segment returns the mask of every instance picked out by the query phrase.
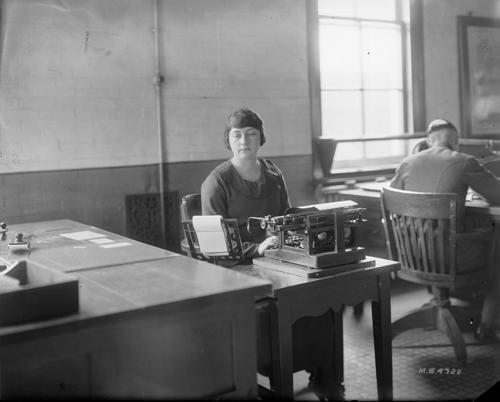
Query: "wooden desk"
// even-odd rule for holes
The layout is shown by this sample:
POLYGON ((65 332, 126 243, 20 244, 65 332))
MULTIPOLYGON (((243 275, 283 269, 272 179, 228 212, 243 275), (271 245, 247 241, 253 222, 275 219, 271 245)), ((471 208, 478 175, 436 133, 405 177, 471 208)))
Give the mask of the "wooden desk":
POLYGON ((484 215, 488 216, 496 222, 500 221, 500 206, 496 205, 492 205, 487 202, 483 200, 474 200, 466 202, 466 214, 475 215, 484 215))
MULTIPOLYGON (((137 245, 137 255, 132 263, 103 266, 99 258, 101 250, 88 252, 89 260, 84 269, 77 258, 72 274, 80 280, 79 313, 60 318, 11 326, 0 327, 0 398, 46 398, 177 399, 224 398, 239 399, 257 397, 256 371, 255 314, 254 310, 255 296, 269 292, 271 288, 269 282, 180 255, 137 262, 162 253, 137 245)), ((46 261, 48 251, 56 269, 67 270, 66 264, 74 249, 71 244, 60 244, 57 236, 51 238, 44 236, 37 237, 48 242, 38 244, 28 257, 35 262, 46 261), (56 259, 61 254, 63 263, 56 259)), ((73 229, 84 230, 101 230, 70 222, 73 229)), ((31 226, 36 233, 41 233, 49 227, 45 224, 31 226)), ((16 232, 20 226, 14 225, 10 228, 16 232)), ((124 254, 120 255, 120 262, 124 261, 124 254)), ((60 222, 51 222, 56 228, 60 222)), ((114 261, 109 257, 105 262, 114 261)))
MULTIPOLYGON (((340 197, 342 200, 349 199, 359 200, 361 202, 365 202, 372 203, 369 205, 376 206, 380 211, 380 191, 371 191, 358 188, 354 188, 352 189, 343 190, 335 194, 329 194, 330 200, 338 200, 340 197)), ((466 200, 466 213, 474 214, 487 215, 496 220, 500 220, 500 206, 490 204, 486 201, 480 199, 466 200)))
POLYGON ((273 352, 273 373, 276 394, 290 400, 293 396, 292 324, 300 318, 307 316, 319 316, 332 308, 335 316, 335 374, 332 382, 340 385, 343 381, 343 351, 341 306, 345 304, 354 305, 367 300, 372 300, 373 331, 376 365, 376 372, 379 400, 391 400, 393 395, 392 380, 392 351, 390 297, 390 273, 399 269, 399 263, 377 258, 375 266, 342 273, 334 276, 312 279, 304 278, 267 269, 256 265, 234 267, 240 272, 272 282, 271 320, 275 327, 271 332, 272 342, 276 346, 273 352))

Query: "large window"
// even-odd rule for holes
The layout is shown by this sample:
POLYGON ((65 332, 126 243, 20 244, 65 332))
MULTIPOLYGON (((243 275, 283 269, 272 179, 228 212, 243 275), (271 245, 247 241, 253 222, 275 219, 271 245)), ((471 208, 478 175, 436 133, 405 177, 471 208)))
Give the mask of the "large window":
POLYGON ((339 140, 364 139, 357 142, 339 143, 334 161, 334 169, 386 166, 399 162, 407 152, 410 145, 407 141, 391 140, 365 141, 369 139, 402 135, 412 130, 411 121, 409 54, 408 0, 318 0, 320 81, 321 85, 321 128, 323 137, 331 137, 339 140))

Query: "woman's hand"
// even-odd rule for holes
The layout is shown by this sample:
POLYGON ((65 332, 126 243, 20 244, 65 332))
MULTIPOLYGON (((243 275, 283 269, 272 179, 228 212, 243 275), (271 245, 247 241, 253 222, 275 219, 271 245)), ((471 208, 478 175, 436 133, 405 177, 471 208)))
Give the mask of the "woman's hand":
POLYGON ((267 238, 266 238, 263 242, 259 244, 258 249, 257 251, 259 256, 263 256, 264 255, 264 251, 268 249, 268 248, 275 247, 278 245, 278 237, 276 236, 271 236, 267 238))

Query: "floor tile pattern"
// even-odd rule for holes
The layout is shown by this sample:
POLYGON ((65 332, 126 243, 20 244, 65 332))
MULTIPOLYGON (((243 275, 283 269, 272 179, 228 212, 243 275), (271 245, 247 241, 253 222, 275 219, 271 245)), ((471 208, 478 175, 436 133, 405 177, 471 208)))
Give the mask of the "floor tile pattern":
MULTIPOLYGON (((472 400, 479 397, 500 380, 500 343, 479 343, 474 337, 472 328, 463 334, 467 345, 468 361, 467 366, 462 366, 456 361, 453 348, 444 334, 433 330, 417 329, 406 331, 393 340, 393 360, 394 400, 472 400)), ((345 396, 346 400, 377 400, 377 394, 372 334, 370 305, 365 303, 363 316, 356 320, 351 307, 347 307, 344 312, 345 396)), ((402 282, 395 279, 392 284, 391 301, 393 320, 410 310, 418 307, 430 299, 427 289, 402 282)), ((308 388, 308 374, 304 372, 294 373, 294 399, 299 400, 318 400, 317 396, 308 388)))

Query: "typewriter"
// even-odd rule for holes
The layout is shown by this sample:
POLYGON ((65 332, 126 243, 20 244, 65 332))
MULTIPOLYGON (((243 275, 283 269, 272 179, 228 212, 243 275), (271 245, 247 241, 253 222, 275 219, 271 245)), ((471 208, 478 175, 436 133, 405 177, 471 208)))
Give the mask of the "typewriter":
POLYGON ((340 201, 288 209, 283 216, 250 217, 247 222, 249 231, 255 230, 256 226, 267 230, 269 234, 277 236, 279 240, 278 245, 275 249, 269 249, 265 251, 266 260, 272 259, 281 262, 296 264, 311 268, 326 268, 353 263, 365 259, 365 250, 357 244, 357 230, 365 221, 361 215, 366 208, 360 208, 354 201, 340 201))

